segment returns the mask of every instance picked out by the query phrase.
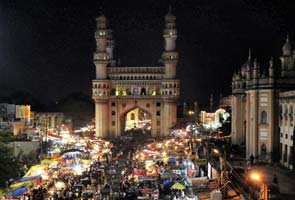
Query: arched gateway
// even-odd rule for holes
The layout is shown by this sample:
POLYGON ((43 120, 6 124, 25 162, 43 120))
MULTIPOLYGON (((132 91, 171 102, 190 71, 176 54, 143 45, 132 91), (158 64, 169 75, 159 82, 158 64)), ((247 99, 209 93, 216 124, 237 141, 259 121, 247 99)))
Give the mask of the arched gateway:
MULTIPOLYGON (((134 112, 145 112, 149 119, 143 120, 134 120, 134 128, 141 126, 150 126, 150 132, 153 137, 168 135, 172 126, 176 124, 176 102, 179 97, 179 90, 180 86, 179 82, 176 78, 176 67, 178 59, 178 53, 176 50, 176 45, 177 31, 175 27, 175 16, 169 11, 165 18, 166 24, 163 35, 165 42, 164 50, 161 59, 164 66, 134 67, 129 67, 117 66, 113 56, 114 43, 112 39, 112 32, 107 26, 107 19, 103 16, 99 16, 96 20, 97 29, 95 36, 97 48, 94 54, 94 63, 96 67, 96 78, 92 83, 92 96, 95 102, 96 137, 116 137, 121 135, 126 129, 126 116, 130 111, 135 110, 134 112)), ((131 113, 128 118, 136 118, 131 113)))

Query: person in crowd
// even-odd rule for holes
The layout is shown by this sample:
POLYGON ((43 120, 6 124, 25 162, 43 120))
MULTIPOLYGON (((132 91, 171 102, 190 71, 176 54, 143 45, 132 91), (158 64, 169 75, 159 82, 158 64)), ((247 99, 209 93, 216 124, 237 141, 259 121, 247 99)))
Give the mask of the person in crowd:
POLYGON ((278 179, 276 174, 274 174, 272 181, 274 184, 278 184, 278 179))
POLYGON ((254 163, 254 155, 252 153, 250 156, 250 163, 252 167, 254 163))

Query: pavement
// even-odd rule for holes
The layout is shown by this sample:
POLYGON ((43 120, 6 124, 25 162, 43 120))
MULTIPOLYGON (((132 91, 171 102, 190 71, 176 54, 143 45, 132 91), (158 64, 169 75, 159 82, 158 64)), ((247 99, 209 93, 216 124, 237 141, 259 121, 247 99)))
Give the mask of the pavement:
MULTIPOLYGON (((254 163, 250 170, 257 171, 261 172, 263 175, 262 179, 264 183, 274 186, 279 188, 279 193, 270 195, 270 199, 279 199, 286 200, 290 199, 294 200, 295 198, 295 175, 292 171, 281 166, 279 163, 272 165, 264 163, 254 163), (278 184, 274 184, 273 182, 273 178, 276 173, 276 175, 278 180, 278 184)), ((229 162, 233 165, 231 166, 240 166, 244 167, 245 171, 247 171, 246 160, 240 159, 229 162)), ((272 190, 271 187, 270 190, 272 190)))

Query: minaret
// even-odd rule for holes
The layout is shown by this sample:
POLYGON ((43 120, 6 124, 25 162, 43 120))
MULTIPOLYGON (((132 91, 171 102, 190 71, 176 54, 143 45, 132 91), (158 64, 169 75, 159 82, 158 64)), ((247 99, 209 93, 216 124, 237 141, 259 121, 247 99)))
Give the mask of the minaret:
POLYGON ((107 51, 107 42, 109 37, 109 31, 107 28, 107 21, 105 16, 101 14, 96 20, 96 27, 97 29, 95 33, 96 45, 96 50, 94 54, 94 63, 96 67, 96 79, 98 80, 102 80, 107 79, 107 66, 109 63, 109 54, 107 51))
POLYGON ((116 66, 116 60, 114 58, 114 51, 115 43, 113 39, 112 30, 108 29, 108 33, 109 33, 107 40, 107 45, 106 50, 109 55, 110 62, 110 66, 116 66))
POLYGON ((273 57, 271 57, 269 63, 269 68, 268 72, 269 70, 269 75, 268 80, 269 78, 269 83, 270 85, 274 85, 274 79, 275 73, 274 64, 273 57))
POLYGON ((105 16, 101 15, 96 20, 96 27, 97 29, 95 33, 96 47, 96 51, 94 52, 94 56, 93 61, 95 65, 96 69, 96 78, 92 82, 92 97, 95 102, 95 113, 96 135, 98 137, 105 137, 109 136, 109 118, 108 114, 109 112, 108 108, 108 104, 107 104, 110 92, 110 81, 108 78, 108 72, 107 67, 110 62, 109 55, 107 51, 108 43, 109 38, 110 40, 110 30, 107 29, 107 21, 105 16))
POLYGON ((280 57, 281 61, 281 76, 284 77, 290 77, 294 78, 295 76, 295 58, 293 54, 292 56, 292 47, 290 42, 289 35, 287 35, 285 44, 284 44, 282 49, 283 53, 284 54, 280 57))
POLYGON ((194 113, 195 117, 197 117, 198 119, 199 113, 199 106, 197 101, 195 101, 194 104, 194 113))
POLYGON ((283 52, 283 56, 291 56, 292 54, 292 49, 289 37, 289 35, 287 35, 285 44, 284 45, 282 48, 283 52))
POLYGON ((183 104, 183 116, 184 118, 187 114, 187 105, 185 101, 183 104))
POLYGON ((253 74, 253 78, 256 80, 260 78, 260 67, 258 62, 256 58, 255 57, 253 72, 252 70, 253 74))
POLYGON ((166 14, 165 19, 165 27, 163 36, 165 41, 164 51, 162 54, 162 59, 165 66, 165 73, 164 78, 167 79, 174 79, 176 75, 176 67, 178 60, 178 52, 176 52, 176 48, 177 30, 175 26, 175 22, 176 18, 171 12, 171 5, 169 8, 169 12, 166 14))
POLYGON ((213 98, 213 94, 211 92, 209 102, 210 109, 210 112, 213 112, 213 100, 214 102, 213 98))
POLYGON ((251 78, 251 67, 252 63, 251 58, 251 50, 249 47, 248 61, 246 63, 246 80, 250 80, 251 78))

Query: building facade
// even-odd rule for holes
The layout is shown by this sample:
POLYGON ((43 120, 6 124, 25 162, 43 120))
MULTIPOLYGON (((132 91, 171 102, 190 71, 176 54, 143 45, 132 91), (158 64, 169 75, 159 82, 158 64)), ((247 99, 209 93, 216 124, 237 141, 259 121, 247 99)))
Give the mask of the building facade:
POLYGON ((295 153, 294 142, 294 118, 295 96, 295 90, 291 90, 293 91, 281 92, 279 95, 279 106, 280 104, 279 111, 280 111, 279 116, 280 144, 279 150, 280 156, 279 155, 280 161, 280 163, 284 166, 290 169, 294 169, 294 164, 295 159, 294 157, 295 153))
POLYGON ((114 44, 112 37, 112 32, 108 27, 106 16, 99 16, 96 20, 96 25, 97 29, 95 35, 97 48, 94 54, 94 63, 96 67, 96 79, 92 81, 92 96, 95 102, 95 112, 96 136, 101 137, 115 137, 119 136, 124 132, 126 115, 130 111, 137 108, 146 112, 151 118, 151 135, 155 137, 168 135, 171 127, 176 124, 176 118, 177 109, 176 102, 179 97, 180 82, 176 77, 176 67, 178 60, 178 53, 176 49, 177 30, 175 24, 176 17, 169 11, 165 18, 165 26, 163 36, 165 44, 161 59, 164 65, 160 66, 139 66, 133 67, 117 66, 113 56, 114 44))
POLYGON ((33 122, 34 126, 39 128, 42 129, 52 129, 52 130, 61 126, 64 120, 64 114, 60 112, 32 112, 33 122))
POLYGON ((281 65, 275 65, 273 59, 271 58, 266 70, 262 70, 256 59, 253 61, 251 57, 251 51, 249 51, 248 59, 238 72, 234 74, 232 81, 232 144, 246 144, 246 157, 249 158, 249 156, 253 154, 258 159, 271 161, 272 160, 279 161, 279 145, 280 141, 279 124, 279 119, 278 115, 279 111, 279 92, 290 90, 295 88, 295 55, 292 51, 291 43, 288 36, 282 49, 284 54, 280 57, 281 65))

